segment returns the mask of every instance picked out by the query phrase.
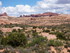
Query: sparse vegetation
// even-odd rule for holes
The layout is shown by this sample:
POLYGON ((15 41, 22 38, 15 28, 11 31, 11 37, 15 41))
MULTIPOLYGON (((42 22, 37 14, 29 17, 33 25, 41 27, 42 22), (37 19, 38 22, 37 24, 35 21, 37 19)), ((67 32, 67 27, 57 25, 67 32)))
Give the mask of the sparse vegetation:
MULTIPOLYGON (((53 46, 54 48, 57 48, 57 49, 55 49, 57 51, 57 49, 59 49, 58 51, 60 52, 60 50, 59 47, 64 46, 66 48, 70 47, 70 30, 69 30, 70 29, 69 26, 66 25, 61 25, 61 26, 45 26, 45 27, 40 26, 40 27, 37 26, 37 27, 36 26, 24 26, 24 25, 18 25, 18 24, 14 24, 14 25, 12 24, 5 26, 3 25, 2 27, 18 27, 18 26, 24 29, 18 29, 17 31, 16 29, 13 29, 12 32, 3 32, 0 30, 0 49, 6 49, 3 53, 15 53, 15 49, 16 51, 21 51, 21 53, 25 52, 24 53, 28 53, 29 52, 29 53, 32 53, 35 52, 35 53, 46 53, 46 52, 49 52, 51 46, 53 46), (48 40, 47 37, 45 37, 41 33, 44 33, 44 32, 49 34, 54 34, 57 38, 53 40, 51 39, 51 40, 48 40), (43 30, 41 32, 37 32, 38 30, 36 29, 43 30), (29 27, 32 27, 32 29, 29 29, 29 27), (10 50, 7 49, 8 47, 10 50), (65 26, 64 28, 63 26, 65 26), (47 29, 45 29, 46 27, 47 29), (9 46, 11 46, 10 48, 9 46), (14 49, 12 50, 12 48, 14 49)), ((70 50, 67 51, 70 52, 70 50)), ((54 51, 51 51, 54 52, 54 51)), ((50 36, 48 35, 48 36, 50 36)), ((52 36, 53 37, 53 36, 52 36)))

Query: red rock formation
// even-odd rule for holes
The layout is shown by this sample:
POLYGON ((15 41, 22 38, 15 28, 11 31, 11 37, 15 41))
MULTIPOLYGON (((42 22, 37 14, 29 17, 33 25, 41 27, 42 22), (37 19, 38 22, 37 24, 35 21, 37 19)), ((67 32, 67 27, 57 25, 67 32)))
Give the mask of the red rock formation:
POLYGON ((21 14, 20 17, 23 17, 21 14))
POLYGON ((37 14, 27 15, 23 15, 23 17, 37 17, 48 16, 58 16, 60 14, 49 12, 45 12, 47 13, 37 14))
POLYGON ((31 17, 31 15, 23 15, 23 17, 31 17))
POLYGON ((0 16, 8 16, 6 12, 2 14, 0 14, 0 16))
POLYGON ((50 12, 46 12, 46 13, 41 14, 44 16, 58 16, 60 14, 50 12))

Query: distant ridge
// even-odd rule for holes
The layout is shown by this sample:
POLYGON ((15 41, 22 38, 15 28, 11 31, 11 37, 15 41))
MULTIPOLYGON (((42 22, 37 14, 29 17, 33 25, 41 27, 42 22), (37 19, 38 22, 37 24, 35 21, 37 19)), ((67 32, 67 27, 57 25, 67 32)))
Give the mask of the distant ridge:
POLYGON ((12 17, 5 14, 7 13, 5 13, 1 16, 0 17, 0 24, 21 24, 25 25, 38 26, 48 26, 57 25, 66 24, 70 24, 70 14, 60 14, 49 12, 44 12, 46 13, 38 14, 26 15, 18 17, 12 17))
POLYGON ((58 16, 60 14, 50 12, 46 12, 41 14, 37 14, 25 15, 20 15, 20 17, 38 17, 49 16, 58 16))

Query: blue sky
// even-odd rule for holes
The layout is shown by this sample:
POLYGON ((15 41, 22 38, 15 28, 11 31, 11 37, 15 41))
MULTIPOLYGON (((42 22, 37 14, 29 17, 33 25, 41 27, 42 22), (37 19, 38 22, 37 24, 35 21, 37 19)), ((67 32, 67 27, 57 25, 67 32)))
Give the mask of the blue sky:
POLYGON ((32 6, 36 4, 37 1, 41 1, 39 0, 0 0, 3 2, 3 6, 7 7, 8 6, 15 6, 19 4, 20 5, 26 5, 27 4, 32 6))
POLYGON ((61 13, 66 14, 70 14, 70 0, 0 0, 0 13, 4 13, 5 12, 10 16, 17 16, 25 14, 34 14, 48 12, 61 13))

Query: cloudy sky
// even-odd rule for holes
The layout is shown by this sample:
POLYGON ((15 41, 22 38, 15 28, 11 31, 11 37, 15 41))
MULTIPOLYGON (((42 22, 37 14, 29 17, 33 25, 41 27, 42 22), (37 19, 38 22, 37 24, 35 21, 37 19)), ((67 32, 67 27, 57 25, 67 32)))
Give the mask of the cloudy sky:
POLYGON ((47 12, 53 12, 57 13, 70 14, 70 0, 0 0, 0 13, 6 12, 9 14, 7 15, 14 16, 18 16, 24 14, 33 14, 47 12))

